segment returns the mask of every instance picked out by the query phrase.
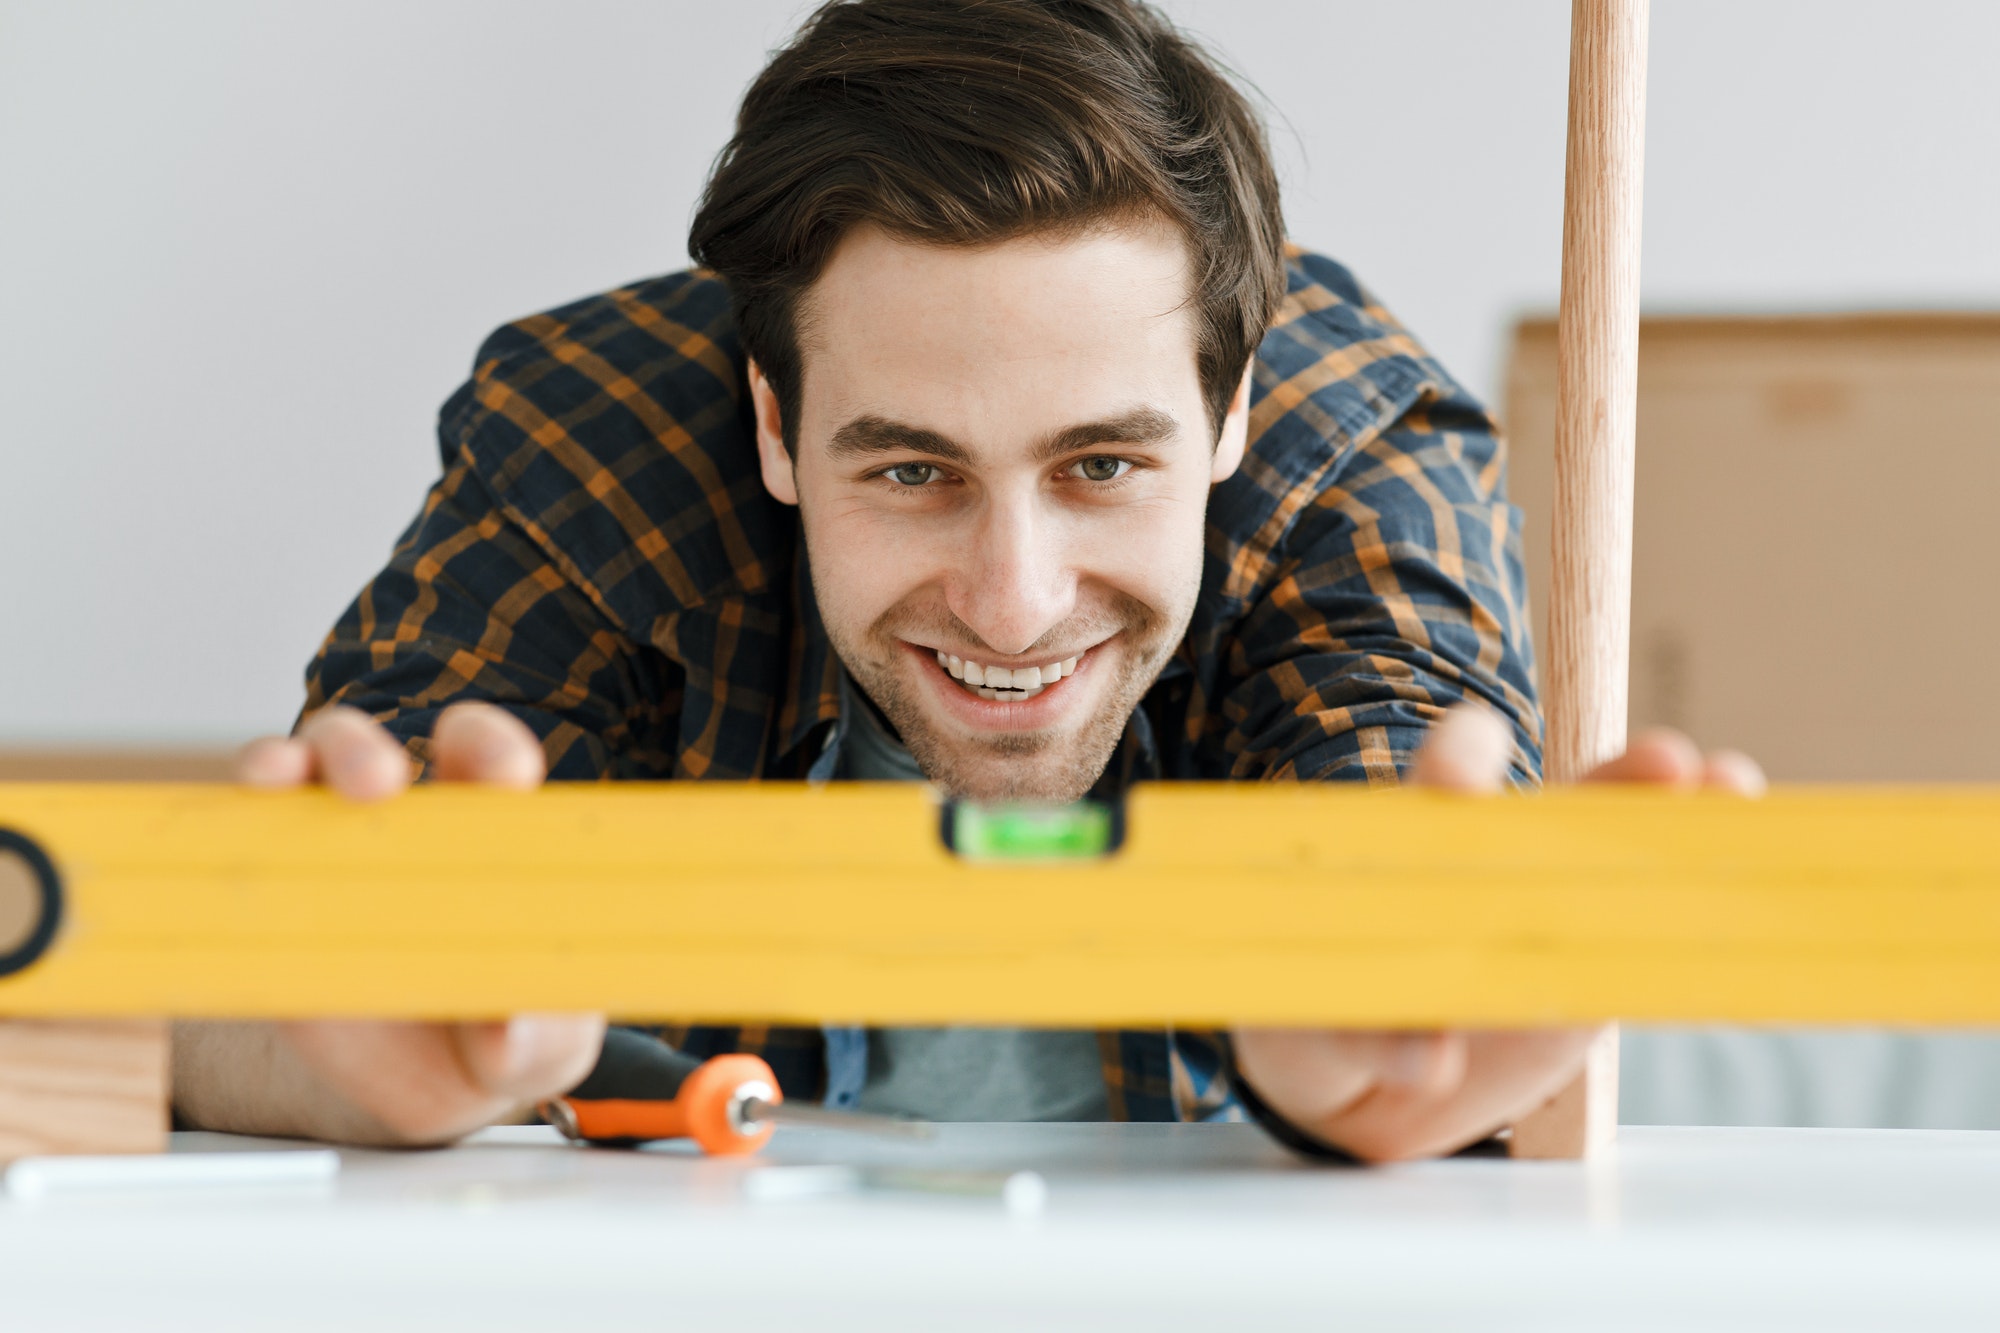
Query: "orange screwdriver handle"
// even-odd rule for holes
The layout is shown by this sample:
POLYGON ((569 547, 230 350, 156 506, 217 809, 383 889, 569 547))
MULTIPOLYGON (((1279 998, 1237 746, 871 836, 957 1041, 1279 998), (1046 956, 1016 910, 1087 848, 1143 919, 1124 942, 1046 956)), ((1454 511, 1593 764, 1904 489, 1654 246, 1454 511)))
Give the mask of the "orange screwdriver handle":
POLYGON ((710 1155, 746 1155, 757 1151, 770 1139, 774 1126, 769 1121, 745 1122, 741 1112, 751 1099, 772 1107, 782 1102, 782 1093, 768 1063, 749 1054, 727 1054, 710 1058, 689 1074, 672 1100, 603 1099, 562 1098, 583 1140, 624 1142, 688 1137, 710 1155))

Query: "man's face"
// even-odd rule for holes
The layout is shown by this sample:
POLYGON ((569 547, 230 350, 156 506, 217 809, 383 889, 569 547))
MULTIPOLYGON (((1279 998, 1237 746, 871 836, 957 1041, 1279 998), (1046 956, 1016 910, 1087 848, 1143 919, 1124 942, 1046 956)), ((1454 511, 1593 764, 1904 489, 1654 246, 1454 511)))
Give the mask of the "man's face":
POLYGON ((775 393, 752 367, 765 484, 778 499, 800 506, 817 601, 835 649, 853 678, 895 726, 924 772, 956 797, 1073 801, 1101 775, 1132 711, 1182 639, 1199 590, 1207 492, 1236 466, 1243 446, 1247 392, 1239 392, 1217 446, 1209 432, 1197 368, 1187 260, 1179 234, 1164 227, 1117 227, 1075 237, 1038 236, 982 248, 921 247, 868 227, 846 236, 800 309, 804 374, 795 461, 783 450, 775 393))

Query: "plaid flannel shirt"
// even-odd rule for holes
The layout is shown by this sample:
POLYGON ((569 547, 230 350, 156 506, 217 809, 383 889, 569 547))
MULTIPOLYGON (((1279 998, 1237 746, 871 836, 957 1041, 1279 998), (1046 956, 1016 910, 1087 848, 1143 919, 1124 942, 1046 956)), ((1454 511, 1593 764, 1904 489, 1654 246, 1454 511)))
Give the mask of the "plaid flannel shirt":
MULTIPOLYGON (((840 719, 840 667, 817 614, 795 511, 769 498, 761 485, 743 364, 725 287, 710 274, 689 271, 646 281, 518 321, 492 334, 439 419, 443 473, 389 560, 335 625, 308 672, 307 712, 339 702, 375 715, 423 762, 437 712, 455 700, 489 700, 519 715, 543 741, 552 779, 740 779, 812 777, 840 719)), ((1513 721, 1515 781, 1538 781, 1540 748, 1517 513, 1504 499, 1504 454, 1493 419, 1336 262, 1294 249, 1287 296, 1256 356, 1247 453, 1238 472, 1210 494, 1203 586, 1184 644, 1132 717, 1111 778, 1396 781, 1429 725, 1456 699, 1479 697, 1513 721)), ((1242 1118, 1225 1036, 1217 1032, 1133 1030, 1100 1035, 1112 1115, 1147 1120, 1242 1118)), ((789 1095, 851 1101, 863 1076, 843 1029, 708 1026, 665 1030, 694 1055, 749 1049, 769 1059, 789 1095)))

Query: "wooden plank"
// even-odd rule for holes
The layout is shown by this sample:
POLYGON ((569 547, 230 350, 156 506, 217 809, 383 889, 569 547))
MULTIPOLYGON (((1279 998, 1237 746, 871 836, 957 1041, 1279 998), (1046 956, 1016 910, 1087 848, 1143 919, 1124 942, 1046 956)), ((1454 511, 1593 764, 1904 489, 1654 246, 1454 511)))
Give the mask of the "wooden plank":
POLYGON ((168 1031, 165 1021, 154 1019, 82 1020, 8 1019, 0 1022, 0 1160, 40 1154, 119 1154, 163 1151, 169 1124, 168 1031))
POLYGON ((483 1017, 524 1010, 607 1010, 628 1017, 736 1020, 1115 1025, 1282 1023, 1404 1027, 1534 1025, 1611 1020, 1939 1024, 2000 1024, 2000 788, 1777 790, 1761 801, 1608 787, 1486 798, 1317 784, 1171 784, 1133 792, 1125 847, 1107 859, 1030 865, 966 863, 942 847, 936 804, 917 785, 587 784, 522 793, 430 786, 377 806, 354 806, 324 792, 260 793, 223 786, 0 786, 0 822, 39 840, 65 875, 71 914, 48 957, 0 984, 0 1013, 69 1017, 134 1015, 483 1017))

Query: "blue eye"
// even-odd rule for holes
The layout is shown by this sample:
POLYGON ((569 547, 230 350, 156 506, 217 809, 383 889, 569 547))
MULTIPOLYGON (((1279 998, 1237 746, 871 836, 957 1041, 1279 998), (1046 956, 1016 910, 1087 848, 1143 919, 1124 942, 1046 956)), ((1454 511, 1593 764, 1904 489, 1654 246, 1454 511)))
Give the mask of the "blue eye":
POLYGON ((1108 482, 1116 479, 1132 466, 1128 461, 1106 456, 1085 458, 1075 465, 1078 475, 1084 479, 1095 482, 1108 482))
POLYGON ((935 479, 939 471, 936 465, 925 463, 905 463, 888 469, 887 475, 898 484, 911 487, 920 487, 935 479))

